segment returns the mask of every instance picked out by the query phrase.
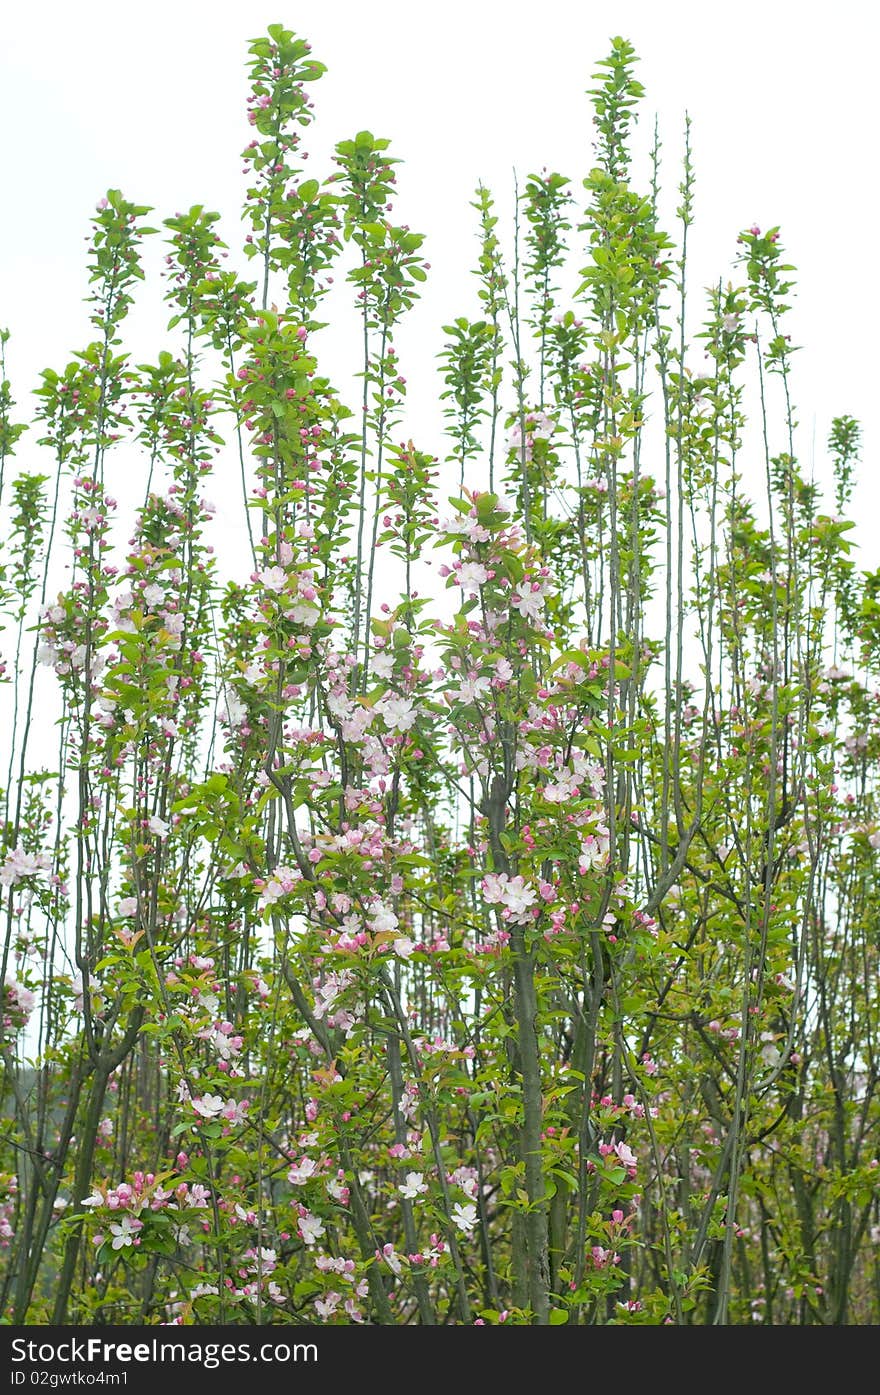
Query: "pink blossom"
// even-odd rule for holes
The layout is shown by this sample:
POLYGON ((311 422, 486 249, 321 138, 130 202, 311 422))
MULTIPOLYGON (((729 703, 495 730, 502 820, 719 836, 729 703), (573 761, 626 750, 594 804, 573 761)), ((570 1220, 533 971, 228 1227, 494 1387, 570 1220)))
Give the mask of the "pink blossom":
POLYGON ((476 595, 489 578, 487 568, 480 563, 471 561, 461 564, 455 574, 462 590, 476 595))
POLYGON ((258 574, 258 578, 265 588, 276 593, 280 593, 283 590, 287 580, 287 575, 282 567, 276 565, 262 571, 258 574))
POLYGON ((336 1313, 339 1303, 342 1302, 342 1294, 332 1291, 315 1300, 315 1309, 319 1317, 326 1320, 331 1317, 336 1313))
POLYGON ((533 918, 531 911, 538 898, 536 890, 525 882, 521 874, 511 878, 505 873, 490 873, 483 878, 482 887, 485 900, 491 904, 499 904, 504 908, 502 912, 505 918, 520 924, 530 923, 533 918))
POLYGON ((304 1185, 316 1175, 318 1166, 315 1160, 304 1155, 299 1162, 290 1168, 287 1175, 290 1182, 295 1185, 304 1185))
POLYGON ((0 884, 6 887, 14 885, 25 877, 43 875, 48 871, 51 864, 45 855, 27 853, 19 844, 12 852, 8 854, 0 870, 0 884))
POLYGON ((321 1219, 307 1211, 298 1218, 297 1228, 301 1238, 307 1246, 313 1246, 325 1232, 325 1226, 321 1219))
POLYGON ((380 1260, 384 1260, 395 1275, 399 1276, 402 1271, 401 1261, 395 1250, 393 1245, 389 1242, 384 1245, 381 1250, 376 1249, 376 1258, 380 1260))
POLYGON ((29 1020, 35 1004, 35 996, 32 992, 16 980, 7 974, 2 995, 1 994, 5 1023, 21 1029, 26 1026, 29 1020))
POLYGON ((622 1164, 629 1169, 634 1171, 637 1167, 637 1158, 628 1145, 625 1142, 621 1141, 614 1144, 614 1151, 622 1164))
POLYGON ((491 690, 491 681, 488 677, 480 676, 470 676, 462 681, 454 695, 458 701, 470 704, 483 697, 491 690))
POLYGON ((199 1098, 192 1098, 191 1104, 198 1114, 207 1119, 215 1118, 223 1112, 225 1105, 224 1100, 218 1095, 207 1094, 199 1098))

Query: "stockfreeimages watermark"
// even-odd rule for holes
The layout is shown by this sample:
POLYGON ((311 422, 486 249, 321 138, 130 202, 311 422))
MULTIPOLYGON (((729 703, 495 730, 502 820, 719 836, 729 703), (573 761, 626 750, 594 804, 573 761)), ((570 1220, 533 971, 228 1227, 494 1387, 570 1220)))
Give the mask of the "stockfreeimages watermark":
POLYGON ((16 1337, 10 1342, 11 1384, 125 1384, 126 1371, 49 1371, 45 1368, 71 1365, 141 1367, 148 1365, 197 1365, 209 1371, 231 1364, 258 1364, 318 1363, 318 1349, 316 1343, 303 1343, 243 1341, 201 1343, 169 1340, 157 1337, 138 1341, 112 1341, 99 1337, 72 1337, 54 1341, 16 1337))

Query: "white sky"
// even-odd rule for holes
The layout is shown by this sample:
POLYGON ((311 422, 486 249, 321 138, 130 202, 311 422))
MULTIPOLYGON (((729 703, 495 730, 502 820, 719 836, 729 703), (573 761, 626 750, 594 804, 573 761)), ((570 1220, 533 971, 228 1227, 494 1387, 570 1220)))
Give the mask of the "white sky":
MULTIPOLYGON (((742 226, 780 224, 788 257, 797 267, 795 396, 800 416, 799 456, 809 464, 814 434, 819 458, 832 416, 847 411, 864 423, 864 460, 857 502, 864 525, 880 506, 880 486, 871 482, 880 432, 875 356, 878 303, 876 259, 877 35, 865 0, 829 3, 607 0, 443 0, 320 0, 315 4, 216 0, 155 0, 136 6, 123 0, 43 0, 38 5, 6 4, 0 29, 0 145, 4 199, 0 230, 0 324, 12 329, 8 366, 20 404, 43 366, 59 367, 91 337, 85 305, 84 240, 94 203, 109 185, 156 209, 152 222, 200 202, 223 213, 221 228, 235 256, 240 245, 241 149, 252 134, 244 118, 246 43, 280 21, 307 39, 329 72, 314 88, 317 121, 310 136, 310 174, 326 173, 333 144, 365 127, 392 140, 392 153, 402 158, 396 217, 429 235, 425 250, 434 270, 400 348, 412 406, 405 427, 421 449, 437 451, 434 365, 446 319, 475 313, 476 221, 469 204, 478 179, 493 188, 501 213, 509 211, 513 168, 523 179, 545 165, 571 177, 576 195, 591 162, 590 77, 615 32, 630 38, 641 57, 638 73, 647 90, 638 140, 647 151, 656 112, 664 145, 664 185, 673 195, 679 179, 684 113, 690 112, 697 180, 692 292, 695 316, 701 287, 729 273, 742 226)), ((158 281, 153 281, 153 305, 138 312, 133 359, 153 359, 168 343, 158 281)), ((861 527, 863 567, 880 565, 876 527, 861 527)))

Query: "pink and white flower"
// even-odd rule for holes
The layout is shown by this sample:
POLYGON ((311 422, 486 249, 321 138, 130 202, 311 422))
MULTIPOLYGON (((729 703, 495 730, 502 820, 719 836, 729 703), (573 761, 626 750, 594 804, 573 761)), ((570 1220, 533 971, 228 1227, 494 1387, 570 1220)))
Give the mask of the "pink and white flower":
POLYGON ((207 1094, 201 1097, 191 1099, 192 1106, 200 1116, 210 1120, 217 1117, 223 1113, 225 1106, 225 1101, 218 1095, 207 1094))
POLYGON ((482 882, 483 896, 488 903, 501 905, 503 917, 519 924, 529 924, 534 918, 532 910, 538 899, 538 892, 520 875, 511 878, 505 873, 490 873, 485 876, 482 882))
POLYGON ((119 1223, 110 1224, 110 1232, 113 1237, 112 1242, 112 1250, 119 1250, 139 1243, 138 1233, 143 1227, 143 1223, 132 1216, 123 1215, 119 1223))
POLYGON ((473 594, 478 594, 480 589, 489 579, 488 572, 485 566, 478 562, 470 561, 461 564, 455 574, 462 590, 473 594))
POLYGON ((295 1185, 304 1185, 316 1176, 318 1169, 318 1163, 313 1159, 305 1155, 290 1168, 287 1175, 288 1181, 295 1185))
POLYGON ((325 1320, 331 1318, 336 1312, 340 1303, 342 1302, 342 1295, 334 1290, 326 1294, 321 1298, 315 1299, 315 1309, 319 1317, 325 1320))
POLYGON ((324 1222, 318 1217, 307 1211, 298 1218, 297 1229, 304 1243, 308 1246, 313 1246, 325 1232, 324 1222))
POLYGON ((49 860, 45 855, 28 853, 19 845, 12 852, 8 854, 0 870, 0 883, 5 887, 13 886, 26 877, 45 875, 51 866, 49 860))
POLYGON ((262 585, 267 589, 277 594, 284 589, 288 575, 281 566, 276 565, 259 572, 258 577, 262 585))
POLYGON ((485 696, 491 689, 491 681, 488 677, 472 675, 462 681, 455 694, 458 701, 470 704, 485 696))

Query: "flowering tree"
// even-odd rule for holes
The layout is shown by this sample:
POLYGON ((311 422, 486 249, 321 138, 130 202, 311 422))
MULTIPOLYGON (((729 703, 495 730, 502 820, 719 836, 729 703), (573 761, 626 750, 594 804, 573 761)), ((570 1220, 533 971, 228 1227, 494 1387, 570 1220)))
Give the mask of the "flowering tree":
POLYGON ((659 145, 646 192, 635 187, 631 139, 640 91, 631 44, 615 38, 593 85, 594 164, 581 186, 546 170, 525 181, 508 256, 488 189, 477 189, 477 317, 451 317, 440 359, 448 438, 433 454, 400 437, 407 389, 394 341, 427 273, 421 237, 398 219, 391 145, 365 131, 336 145, 336 169, 322 180, 303 174, 312 86, 324 69, 292 32, 276 25, 250 46, 245 262, 232 268, 213 213, 198 206, 163 222, 169 348, 137 366, 123 348, 150 211, 111 189, 93 217, 89 264, 92 341, 38 387, 39 473, 13 469, 22 432, 3 365, 0 416, 7 748, 0 868, 4 913, 0 1213, 3 1313, 12 1322, 425 1324, 837 1323, 877 1321, 876 855, 880 577, 857 570, 846 533, 860 429, 840 416, 829 434, 834 513, 798 463, 786 310, 793 286, 776 229, 741 233, 734 281, 709 293, 693 346, 686 259, 695 178, 686 152, 675 241, 659 228, 659 145), (341 270, 362 354, 359 401, 350 407, 318 365, 322 307, 341 270), (216 528, 205 492, 210 477, 243 502, 233 548, 216 528), (124 527, 114 496, 135 482, 135 505, 124 527))

